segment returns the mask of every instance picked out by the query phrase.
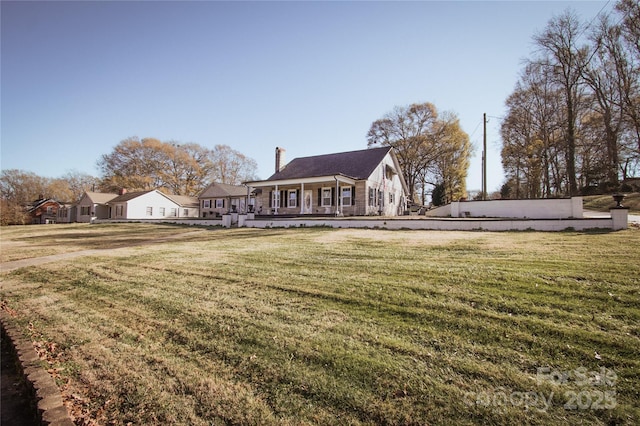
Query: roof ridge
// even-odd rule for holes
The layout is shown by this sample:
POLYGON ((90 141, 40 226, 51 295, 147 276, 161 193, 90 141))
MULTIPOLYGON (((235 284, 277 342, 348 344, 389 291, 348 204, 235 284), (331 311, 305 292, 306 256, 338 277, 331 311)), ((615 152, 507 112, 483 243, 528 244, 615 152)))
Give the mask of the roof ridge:
POLYGON ((320 154, 307 156, 303 157, 295 157, 292 161, 299 159, 303 159, 310 158, 327 156, 338 155, 352 154, 355 153, 368 151, 368 152, 376 150, 381 150, 386 149, 387 151, 393 148, 394 147, 388 146, 384 146, 382 147, 378 147, 361 149, 357 150, 339 152, 335 153, 320 154))
POLYGON ((273 181, 287 179, 293 179, 305 177, 314 177, 336 175, 340 174, 355 179, 365 179, 369 177, 385 156, 392 152, 393 147, 387 146, 358 150, 326 154, 304 157, 296 157, 281 170, 270 176, 266 181, 273 181))

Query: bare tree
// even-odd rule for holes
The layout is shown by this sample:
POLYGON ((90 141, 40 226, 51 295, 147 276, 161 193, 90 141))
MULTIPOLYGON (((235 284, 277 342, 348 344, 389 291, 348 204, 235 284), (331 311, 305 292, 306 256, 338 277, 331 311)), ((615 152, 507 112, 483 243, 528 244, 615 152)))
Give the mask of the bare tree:
POLYGON ((445 186, 448 190, 447 195, 452 198, 463 196, 466 190, 465 180, 471 154, 471 148, 468 135, 461 130, 457 116, 451 112, 439 116, 436 107, 430 103, 408 105, 407 107, 396 107, 382 118, 373 122, 367 135, 369 146, 381 145, 394 147, 403 171, 404 177, 410 193, 410 199, 416 200, 417 190, 422 189, 422 203, 424 203, 424 185, 429 180, 429 176, 434 176, 431 184, 441 183, 437 177, 449 179, 445 186))
POLYGON ((640 3, 636 0, 620 0, 616 5, 616 9, 622 16, 621 25, 623 37, 634 52, 635 59, 640 61, 640 3))
POLYGON ((591 99, 590 106, 600 124, 600 131, 590 133, 600 134, 604 143, 606 156, 603 172, 609 185, 618 186, 619 158, 619 140, 625 121, 623 104, 625 96, 627 74, 625 54, 622 48, 619 28, 611 25, 607 16, 601 19, 597 28, 591 36, 593 42, 589 56, 590 60, 582 69, 582 75, 585 81, 589 85, 591 99))
POLYGON ((616 11, 621 15, 620 24, 615 26, 618 30, 623 43, 623 49, 627 53, 624 62, 618 63, 620 77, 625 88, 623 93, 624 97, 624 106, 625 114, 634 133, 635 144, 640 155, 640 3, 634 0, 622 0, 616 4, 616 11))
POLYGON ((541 56, 539 63, 549 68, 557 83, 562 89, 565 113, 564 125, 566 146, 565 153, 565 160, 567 169, 568 185, 568 194, 573 195, 578 194, 578 189, 576 173, 576 126, 579 113, 581 99, 582 69, 585 65, 588 53, 585 46, 580 45, 580 37, 585 30, 576 15, 568 11, 563 14, 550 20, 544 32, 535 35, 534 40, 539 48, 541 56))
POLYGON ((79 201, 83 194, 88 191, 93 191, 98 187, 100 183, 99 179, 93 176, 73 170, 68 172, 59 179, 66 185, 68 195, 65 197, 58 197, 57 199, 61 201, 67 201, 72 202, 79 201))
POLYGON ((564 156, 565 147, 562 126, 563 118, 561 100, 561 95, 549 68, 536 62, 529 62, 524 69, 514 91, 506 101, 507 113, 501 127, 502 143, 502 160, 505 171, 509 179, 508 184, 513 186, 508 192, 514 198, 533 197, 547 197, 556 196, 564 192, 566 186, 567 178, 564 156))
POLYGON ((212 164, 210 174, 211 179, 218 182, 230 184, 239 184, 245 181, 256 179, 257 163, 252 159, 233 149, 227 145, 216 145, 210 154, 210 159, 212 164))

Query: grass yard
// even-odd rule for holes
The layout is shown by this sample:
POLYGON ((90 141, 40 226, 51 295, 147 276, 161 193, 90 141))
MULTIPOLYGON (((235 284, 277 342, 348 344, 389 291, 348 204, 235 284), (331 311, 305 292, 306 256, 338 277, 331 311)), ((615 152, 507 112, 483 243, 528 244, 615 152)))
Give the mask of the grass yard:
POLYGON ((516 233, 303 229, 200 229, 152 225, 113 225, 38 226, 2 229, 2 259, 11 258, 5 247, 19 246, 24 257, 25 247, 54 247, 67 251, 90 244, 121 247, 105 254, 20 269, 2 275, 2 310, 32 339, 50 373, 55 377, 77 424, 288 424, 495 424, 640 424, 640 229, 615 232, 516 233), (111 241, 130 234, 141 240, 182 232, 185 238, 126 248, 111 241))
MULTIPOLYGON (((610 208, 616 205, 612 198, 612 195, 595 195, 591 196, 583 196, 583 205, 585 209, 597 211, 608 212, 610 208)), ((636 214, 640 213, 640 193, 627 193, 624 200, 622 201, 622 205, 629 208, 631 214, 636 214)))
POLYGON ((0 262, 8 262, 36 257, 94 249, 113 249, 146 243, 151 240, 173 237, 180 234, 193 231, 189 227, 173 226, 174 227, 134 224, 120 224, 115 227, 111 224, 89 226, 85 224, 46 226, 18 226, 2 227, 0 231, 0 262))

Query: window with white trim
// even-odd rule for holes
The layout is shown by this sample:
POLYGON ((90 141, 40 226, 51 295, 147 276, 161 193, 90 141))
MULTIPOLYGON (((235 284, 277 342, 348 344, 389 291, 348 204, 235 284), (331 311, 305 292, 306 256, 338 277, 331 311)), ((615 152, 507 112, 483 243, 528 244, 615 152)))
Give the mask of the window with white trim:
POLYGON ((345 187, 341 187, 341 202, 342 206, 351 206, 352 204, 352 187, 350 186, 343 186, 345 187))
POLYGON ((153 214, 153 207, 146 207, 146 216, 152 216, 153 214))
POLYGON ((175 208, 171 208, 170 211, 170 216, 172 217, 176 217, 177 215, 177 209, 175 208))
POLYGON ((321 206, 325 207, 327 206, 331 206, 332 204, 332 195, 331 197, 332 192, 332 188, 328 187, 323 187, 322 190, 321 206))
POLYGON ((165 209, 164 207, 160 207, 159 209, 159 213, 161 217, 164 217, 165 215, 165 209))
POLYGON ((297 190, 289 190, 288 193, 288 207, 290 208, 294 208, 298 206, 297 199, 297 190))
POLYGON ((224 208, 224 199, 216 199, 215 202, 215 208, 220 208, 218 209, 224 208))
POLYGON ((203 200, 203 208, 211 208, 211 200, 203 200))
POLYGON ((369 201, 368 205, 372 207, 378 206, 377 205, 377 192, 375 188, 369 188, 369 201))

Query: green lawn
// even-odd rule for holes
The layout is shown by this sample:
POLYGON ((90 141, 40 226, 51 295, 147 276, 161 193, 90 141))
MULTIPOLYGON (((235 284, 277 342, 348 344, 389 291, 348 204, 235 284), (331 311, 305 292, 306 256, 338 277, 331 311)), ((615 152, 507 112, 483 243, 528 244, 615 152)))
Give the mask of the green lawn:
POLYGON ((2 233, 3 248, 12 241, 45 243, 64 240, 65 233, 75 233, 78 246, 96 230, 108 248, 111 232, 117 239, 125 230, 138 236, 190 231, 188 239, 119 249, 108 256, 94 256, 17 270, 2 276, 2 305, 40 350, 78 422, 105 424, 290 424, 639 424, 640 415, 640 231, 577 233, 516 233, 303 229, 201 229, 140 225, 55 227, 30 241, 20 236, 20 229, 2 233))

